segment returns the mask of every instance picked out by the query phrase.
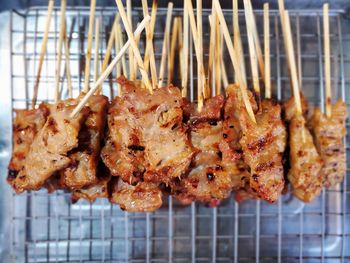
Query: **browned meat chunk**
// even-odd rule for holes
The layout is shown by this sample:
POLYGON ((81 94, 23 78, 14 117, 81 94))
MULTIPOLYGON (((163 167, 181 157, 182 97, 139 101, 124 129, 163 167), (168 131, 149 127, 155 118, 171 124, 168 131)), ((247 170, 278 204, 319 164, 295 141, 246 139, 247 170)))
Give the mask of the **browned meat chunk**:
POLYGON ((120 78, 119 81, 122 85, 121 91, 123 95, 120 99, 116 98, 111 107, 108 118, 109 132, 107 143, 102 152, 102 158, 106 165, 111 171, 112 175, 119 176, 126 182, 134 184, 142 180, 157 183, 171 184, 174 179, 179 177, 186 172, 194 154, 194 150, 192 148, 186 132, 186 128, 182 122, 182 100, 180 91, 176 88, 172 86, 155 90, 152 95, 146 90, 141 88, 134 83, 120 78))
MULTIPOLYGON (((97 166, 99 160, 100 154, 101 143, 103 136, 105 124, 107 108, 108 106, 108 98, 101 95, 96 95, 89 98, 88 104, 90 112, 79 133, 78 140, 78 147, 69 152, 68 156, 71 160, 69 166, 65 169, 61 171, 61 175, 63 183, 65 186, 71 189, 78 189, 96 182, 97 166)), ((81 94, 80 99, 85 94, 81 94)))
POLYGON ((302 115, 295 114, 291 121, 289 128, 290 160, 290 169, 288 173, 288 179, 292 185, 295 196, 305 202, 309 202, 319 195, 322 189, 323 178, 320 172, 322 167, 322 161, 315 147, 311 134, 305 125, 305 120, 302 115))
POLYGON ((93 185, 83 187, 83 188, 72 191, 72 202, 76 202, 80 199, 84 199, 90 202, 94 202, 97 198, 108 198, 108 186, 110 179, 111 178, 105 177, 107 178, 103 178, 97 179, 93 185))
MULTIPOLYGON (((193 146, 197 149, 197 153, 192 163, 192 168, 188 175, 183 178, 179 183, 178 188, 175 188, 175 196, 183 203, 188 203, 195 200, 206 203, 213 206, 218 205, 220 201, 228 197, 232 189, 232 179, 230 175, 231 171, 227 170, 222 160, 223 156, 219 147, 220 144, 223 140, 224 136, 222 128, 221 111, 223 107, 223 96, 209 98, 205 103, 202 112, 199 113, 193 110, 194 116, 190 115, 189 117, 191 125, 191 138, 193 146)), ((195 109, 197 105, 193 104, 190 108, 195 109)))
POLYGON ((112 193, 110 198, 110 202, 115 203, 119 205, 121 209, 130 212, 152 212, 156 210, 161 207, 162 203, 162 193, 157 185, 152 183, 140 182, 133 186, 127 183, 120 179, 114 178, 112 182, 111 191, 112 193))
POLYGON ((330 187, 342 182, 346 172, 346 158, 343 140, 346 135, 346 120, 348 115, 346 105, 341 99, 332 106, 332 113, 331 118, 327 118, 327 116, 321 112, 319 108, 316 109, 310 123, 314 134, 316 146, 324 163, 324 165, 321 171, 321 175, 324 181, 325 187, 330 187))
POLYGON ((16 116, 13 123, 13 147, 12 156, 8 168, 8 174, 7 181, 12 184, 17 175, 24 165, 26 157, 29 151, 31 145, 37 133, 44 125, 46 121, 47 115, 50 113, 46 104, 42 103, 38 109, 28 110, 15 110, 16 116))
POLYGON ((84 107, 76 117, 72 119, 69 116, 73 110, 77 103, 76 100, 66 100, 50 106, 50 114, 44 126, 37 134, 31 146, 25 161, 23 169, 19 173, 17 177, 14 181, 14 187, 17 192, 22 192, 25 190, 38 190, 46 183, 47 179, 57 171, 68 166, 71 160, 67 157, 67 153, 78 145, 78 135, 82 124, 86 118, 89 112, 88 108, 84 107))
POLYGON ((249 186, 252 191, 256 193, 257 197, 270 202, 275 202, 279 197, 284 187, 284 179, 282 159, 282 155, 285 149, 287 132, 281 118, 281 109, 279 105, 269 100, 263 100, 260 111, 255 115, 256 120, 256 124, 251 121, 245 109, 240 92, 239 87, 235 87, 234 92, 236 105, 235 106, 242 134, 241 138, 239 142, 242 148, 245 163, 249 166, 250 171, 249 186))

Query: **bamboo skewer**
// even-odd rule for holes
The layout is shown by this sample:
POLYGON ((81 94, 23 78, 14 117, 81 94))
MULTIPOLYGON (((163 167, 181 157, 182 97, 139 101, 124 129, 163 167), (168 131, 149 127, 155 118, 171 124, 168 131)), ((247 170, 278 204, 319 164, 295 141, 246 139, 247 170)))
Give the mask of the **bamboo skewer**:
POLYGON ((255 47, 256 55, 258 60, 258 64, 261 76, 263 81, 265 82, 264 78, 265 78, 264 60, 260 43, 260 41, 257 29, 255 17, 252 6, 251 1, 252 0, 246 0, 247 4, 248 13, 250 17, 250 21, 252 33, 254 38, 255 47))
POLYGON ((331 104, 331 79, 330 58, 330 46, 329 25, 329 6, 326 2, 323 6, 323 17, 324 39, 324 61, 325 67, 324 65, 325 85, 325 93, 326 97, 325 104, 326 115, 329 119, 331 116, 332 107, 331 104))
MULTIPOLYGON (((146 68, 146 72, 148 73, 148 69, 147 68, 148 62, 146 62, 146 57, 147 55, 150 62, 151 70, 152 85, 153 89, 155 89, 157 84, 157 75, 155 59, 153 43, 153 32, 150 25, 146 27, 146 44, 145 61, 144 63, 146 68)), ((146 16, 148 15, 148 9, 147 0, 142 0, 143 11, 143 15, 146 16)), ((152 24, 152 16, 156 17, 155 16, 156 11, 152 11, 151 22, 152 24)))
POLYGON ((210 41, 209 50, 208 69, 208 83, 209 87, 212 87, 213 85, 214 80, 216 80, 217 79, 213 78, 213 66, 215 50, 216 30, 215 32, 216 29, 213 24, 214 23, 213 20, 216 21, 216 14, 215 12, 211 12, 213 13, 208 17, 210 26, 210 41))
MULTIPOLYGON (((112 71, 114 67, 122 57, 123 55, 128 49, 132 42, 131 38, 129 38, 129 39, 120 50, 116 56, 108 66, 105 71, 103 71, 101 75, 98 79, 93 85, 92 87, 84 97, 79 103, 73 111, 69 117, 74 118, 78 112, 82 109, 89 99, 96 91, 99 87, 112 71)), ((134 33, 135 36, 140 35, 149 21, 151 17, 147 16, 146 16, 139 25, 134 33)))
POLYGON ((264 52, 265 72, 265 98, 270 99, 271 97, 271 84, 270 71, 271 73, 270 64, 270 45, 269 38, 270 34, 269 21, 269 4, 265 3, 263 7, 264 9, 264 52))
MULTIPOLYGON (((138 66, 141 74, 143 82, 148 90, 149 90, 151 94, 153 93, 152 86, 148 78, 148 74, 145 70, 144 64, 135 40, 134 35, 133 35, 125 12, 124 7, 121 0, 116 0, 120 15, 123 21, 125 29, 127 33, 130 43, 132 47, 135 58, 137 61, 138 66)), ((148 17, 150 16, 145 16, 148 17)))
POLYGON ((175 59, 176 47, 178 34, 179 20, 181 21, 179 17, 178 17, 174 19, 174 21, 172 31, 171 43, 170 48, 170 57, 168 65, 168 70, 167 85, 170 85, 172 82, 173 74, 175 59))
MULTIPOLYGON (((130 46, 128 54, 129 56, 129 64, 130 80, 135 80, 136 78, 136 74, 134 68, 134 54, 132 46, 131 48, 130 46)), ((131 0, 126 0, 126 10, 128 25, 129 23, 130 32, 132 32, 133 25, 132 24, 132 5, 131 0)))
POLYGON ((249 47, 250 60, 253 83, 254 90, 259 99, 259 105, 260 103, 260 86, 259 81, 258 66, 257 57, 253 32, 254 31, 252 21, 251 15, 249 13, 249 5, 248 0, 244 0, 244 4, 245 18, 247 26, 248 45, 249 47))
POLYGON ((198 76, 197 85, 198 85, 197 89, 199 92, 202 88, 202 94, 204 98, 205 99, 209 97, 210 97, 210 89, 209 91, 207 84, 206 86, 206 81, 204 69, 203 54, 203 35, 202 24, 203 26, 202 19, 202 0, 197 0, 196 2, 197 14, 197 39, 194 40, 198 42, 198 49, 199 51, 197 55, 197 59, 198 63, 197 72, 198 76))
POLYGON ((67 28, 66 21, 64 21, 64 41, 65 59, 65 64, 67 80, 68 88, 68 95, 70 98, 73 97, 73 91, 71 75, 70 64, 70 51, 67 35, 67 33, 66 26, 67 28))
MULTIPOLYGON (((240 65, 240 69, 244 83, 246 84, 247 83, 246 79, 246 75, 245 64, 243 48, 241 40, 239 25, 238 5, 238 0, 233 0, 233 19, 234 39, 234 47, 236 54, 236 58, 237 56, 240 65)), ((235 72, 235 81, 237 84, 238 80, 235 72)))
POLYGON ((298 81, 296 65, 295 58, 293 43, 292 38, 290 23, 289 15, 288 11, 283 11, 283 19, 285 23, 285 30, 284 30, 286 34, 285 37, 287 50, 286 50, 289 63, 290 67, 290 72, 291 76, 292 84, 294 99, 296 104, 297 114, 302 114, 301 100, 300 97, 299 81, 298 81))
MULTIPOLYGON (((102 63, 102 67, 101 71, 104 72, 107 67, 110 59, 111 51, 112 49, 115 36, 115 28, 118 26, 120 18, 119 12, 118 14, 116 14, 108 41, 104 56, 103 62, 102 63)), ((102 82, 101 85, 97 91, 97 94, 101 91, 102 87, 102 82)))
MULTIPOLYGON (((198 80, 202 78, 203 74, 205 78, 204 72, 203 63, 202 64, 199 58, 200 57, 200 53, 198 41, 198 33, 194 16, 193 8, 192 4, 190 0, 185 0, 186 6, 185 8, 188 9, 189 20, 193 37, 194 44, 197 60, 198 66, 196 67, 202 68, 198 77, 198 80)), ((203 106, 203 90, 204 92, 203 86, 198 86, 197 90, 198 106, 198 111, 201 111, 203 106)))
MULTIPOLYGON (((149 34, 145 33, 150 36, 147 37, 152 40, 151 42, 147 41, 146 44, 144 61, 145 67, 147 73, 149 72, 150 60, 151 55, 150 52, 153 52, 154 55, 154 49, 155 48, 151 48, 150 44, 152 44, 152 47, 153 47, 153 40, 154 30, 156 18, 157 10, 158 6, 158 2, 157 0, 153 0, 152 7, 151 15, 151 19, 149 29, 149 34)), ((147 3, 147 1, 144 2, 147 3)), ((147 11, 148 13, 148 8, 147 11)))
POLYGON ((62 51, 64 36, 65 20, 66 4, 66 0, 62 0, 61 2, 60 13, 60 23, 59 36, 58 49, 58 53, 56 62, 55 79, 56 84, 55 89, 55 95, 54 100, 56 103, 59 99, 59 88, 61 72, 62 51))
POLYGON ((225 89, 228 85, 229 85, 228 80, 227 74, 223 58, 223 35, 221 31, 220 36, 220 51, 221 49, 220 57, 221 73, 222 82, 225 89))
MULTIPOLYGON (((134 66, 135 78, 136 81, 137 77, 137 72, 138 64, 136 59, 135 58, 135 54, 134 56, 134 66)), ((139 51, 140 36, 141 38, 140 34, 139 36, 135 36, 135 40, 137 48, 139 51)), ((137 23, 137 27, 139 24, 140 23, 137 23)), ((148 77, 148 73, 147 71, 147 75, 148 77)), ((140 86, 143 87, 143 85, 140 86)), ((142 61, 143 63, 143 60, 142 61)), ((144 66, 144 63, 143 64, 144 66)))
MULTIPOLYGON (((116 55, 119 51, 121 46, 119 44, 118 27, 115 27, 114 30, 114 41, 115 53, 116 55)), ((116 65, 116 78, 120 77, 122 73, 121 74, 122 70, 120 60, 116 65)), ((121 89, 120 91, 119 85, 120 84, 116 83, 118 93, 116 94, 120 95, 121 93, 121 89)))
MULTIPOLYGON (((119 48, 120 49, 124 44, 123 36, 122 33, 120 24, 118 23, 115 30, 117 31, 117 33, 116 35, 118 40, 119 48)), ((128 71, 126 63, 125 55, 124 53, 121 60, 123 75, 126 77, 128 77, 128 71)))
POLYGON ((215 52, 215 94, 217 95, 221 93, 221 81, 222 77, 221 72, 221 64, 222 48, 221 50, 222 44, 221 46, 222 40, 222 33, 220 29, 220 25, 217 16, 216 17, 214 26, 216 34, 215 43, 216 41, 215 52))
POLYGON ((94 82, 96 82, 98 77, 99 71, 99 49, 100 31, 100 19, 99 17, 96 21, 95 28, 95 44, 94 61, 94 82))
POLYGON ((183 69, 183 41, 182 36, 183 38, 182 22, 181 18, 178 18, 178 22, 177 39, 178 54, 179 68, 180 78, 182 81, 183 75, 182 77, 183 69))
POLYGON ((230 56, 231 61, 233 65, 242 95, 243 100, 248 114, 252 122, 256 123, 255 116, 251 105, 249 99, 246 86, 242 78, 241 68, 240 67, 238 59, 237 61, 237 56, 235 51, 233 45, 226 22, 224 18, 220 4, 218 0, 214 0, 214 4, 217 14, 219 18, 221 28, 230 56))
MULTIPOLYGON (((184 27, 183 42, 183 47, 182 60, 183 68, 181 85, 182 87, 182 95, 183 97, 187 97, 187 92, 188 72, 188 63, 189 43, 189 20, 188 11, 186 7, 184 6, 183 26, 184 27)), ((187 1, 183 2, 186 3, 186 2, 187 1)))
POLYGON ((90 74, 90 67, 91 55, 92 43, 94 26, 95 14, 96 4, 96 0, 91 0, 90 5, 89 24, 88 34, 87 43, 87 48, 85 62, 85 68, 84 75, 85 73, 84 86, 83 91, 86 92, 89 90, 90 74))
POLYGON ((165 72, 165 65, 167 53, 168 49, 169 51, 170 32, 171 20, 173 7, 173 3, 169 1, 168 6, 166 20, 166 24, 165 29, 163 42, 161 59, 159 73, 158 88, 162 87, 163 83, 163 80, 165 72))
POLYGON ((41 48, 39 61, 36 79, 34 86, 32 101, 32 108, 34 109, 36 104, 38 92, 39 83, 40 83, 41 72, 45 54, 46 54, 47 45, 49 29, 50 29, 50 25, 52 14, 54 4, 54 0, 49 0, 48 7, 48 11, 46 21, 45 28, 42 45, 41 48))

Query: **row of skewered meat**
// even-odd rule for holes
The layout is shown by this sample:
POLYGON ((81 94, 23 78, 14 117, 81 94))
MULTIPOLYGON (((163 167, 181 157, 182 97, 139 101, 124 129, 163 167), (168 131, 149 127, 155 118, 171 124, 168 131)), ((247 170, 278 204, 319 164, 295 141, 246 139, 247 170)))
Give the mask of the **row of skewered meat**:
POLYGON ((317 108, 311 118, 307 118, 308 107, 306 99, 302 96, 303 116, 296 114, 293 96, 282 104, 265 99, 260 102, 249 92, 249 98, 256 117, 256 123, 252 122, 245 109, 240 90, 237 85, 229 85, 226 89, 226 96, 219 95, 206 100, 202 110, 198 112, 197 105, 182 98, 180 90, 172 86, 157 89, 151 94, 137 82, 132 82, 122 77, 118 79, 121 86, 121 95, 115 97, 110 104, 106 96, 93 95, 86 106, 73 118, 68 117, 84 94, 76 99, 67 99, 54 104, 43 103, 35 110, 16 110, 13 128, 13 153, 9 166, 8 181, 17 193, 45 188, 49 191, 64 189, 71 192, 73 201, 82 198, 92 201, 99 197, 108 198, 113 203, 119 204, 122 209, 134 212, 154 211, 162 205, 162 196, 170 194, 185 204, 198 201, 215 206, 234 192, 237 201, 254 198, 274 202, 280 197, 289 181, 294 195, 302 201, 309 202, 318 196, 323 186, 330 187, 342 181, 346 171, 346 164, 343 140, 346 133, 345 123, 347 112, 345 102, 339 101, 332 107, 332 118, 328 118, 317 108))

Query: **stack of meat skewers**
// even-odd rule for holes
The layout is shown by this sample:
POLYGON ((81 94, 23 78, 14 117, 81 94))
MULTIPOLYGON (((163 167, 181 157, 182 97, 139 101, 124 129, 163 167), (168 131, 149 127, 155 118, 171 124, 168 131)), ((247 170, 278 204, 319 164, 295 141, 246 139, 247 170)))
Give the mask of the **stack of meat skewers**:
MULTIPOLYGON (((60 100, 59 89, 61 54, 64 46, 68 85, 72 96, 69 67, 69 46, 67 42, 65 16, 65 0, 61 5, 61 21, 57 67, 55 104, 43 103, 36 107, 36 98, 40 77, 40 66, 34 92, 32 110, 17 110, 13 125, 13 154, 9 165, 8 182, 17 193, 45 188, 50 192, 59 189, 71 192, 74 202, 81 198, 92 202, 97 198, 108 198, 111 203, 116 203, 124 210, 132 212, 151 212, 161 207, 163 196, 171 195, 184 204, 198 201, 215 207, 234 192, 235 200, 258 199, 273 203, 289 188, 300 201, 310 202, 319 195, 323 187, 333 187, 342 181, 346 173, 346 163, 343 139, 346 134, 345 122, 347 117, 347 109, 343 100, 331 105, 328 5, 324 6, 326 105, 325 115, 318 107, 309 118, 307 101, 300 89, 288 12, 284 9, 283 0, 279 1, 281 21, 293 93, 288 101, 279 103, 271 98, 269 35, 269 15, 268 4, 264 4, 264 56, 260 44, 253 11, 250 0, 244 0, 253 91, 248 90, 242 47, 238 23, 237 1, 233 1, 234 23, 234 42, 232 40, 218 0, 214 0, 210 19, 210 39, 208 71, 206 76, 203 60, 202 3, 197 0, 196 18, 191 0, 185 0, 183 21, 175 17, 171 30, 172 2, 168 7, 160 67, 157 73, 153 45, 153 37, 158 1, 154 1, 149 16, 147 2, 142 0, 144 19, 132 33, 130 0, 126 12, 120 0, 116 0, 119 11, 114 22, 100 74, 98 62, 98 36, 95 41, 94 82, 90 88, 90 64, 96 0, 91 2, 91 9, 86 60, 84 88, 79 97, 60 100), (191 30, 197 61, 197 102, 187 101, 188 62, 189 35, 191 30), (110 101, 101 94, 103 82, 116 66, 118 95, 110 101), (236 84, 229 84, 226 70, 223 61, 223 46, 225 42, 234 70, 236 84), (179 55, 181 82, 181 89, 172 85, 176 51, 179 55), (138 45, 142 29, 146 30, 145 57, 141 57, 138 45), (122 20, 128 39, 124 44, 119 20, 122 20), (109 64, 113 43, 116 50, 116 56, 109 64), (129 67, 127 67, 124 55, 129 50, 129 67), (162 86, 167 67, 167 87, 162 86), (143 80, 136 78, 138 69, 143 80), (262 99, 262 82, 265 91, 262 99)), ((43 41, 41 60, 46 52, 48 25, 43 41)), ((99 35, 100 20, 96 19, 95 36, 99 35)), ((50 2, 47 22, 49 26, 52 7, 50 2)))

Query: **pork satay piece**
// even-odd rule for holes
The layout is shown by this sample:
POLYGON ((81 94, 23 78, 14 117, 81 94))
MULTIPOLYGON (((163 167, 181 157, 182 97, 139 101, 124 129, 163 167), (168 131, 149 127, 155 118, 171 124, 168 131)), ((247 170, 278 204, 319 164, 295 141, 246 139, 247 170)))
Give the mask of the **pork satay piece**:
POLYGON ((118 204, 122 210, 130 212, 152 212, 156 210, 161 207, 162 203, 162 192, 156 184, 148 182, 139 182, 134 186, 124 182, 124 181, 119 178, 113 178, 111 184, 111 193, 110 202, 118 204))
POLYGON ((142 140, 141 130, 135 116, 128 109, 124 100, 119 97, 115 97, 109 107, 107 121, 108 119, 108 131, 106 143, 101 152, 101 157, 105 165, 110 171, 112 176, 118 176, 126 182, 133 185, 142 180, 147 164, 144 155, 145 146, 142 140))
POLYGON ((78 146, 78 137, 81 127, 89 112, 89 107, 84 107, 76 117, 71 119, 69 116, 77 104, 77 100, 69 99, 71 100, 62 101, 52 105, 50 105, 50 113, 43 128, 38 132, 32 144, 31 145, 23 167, 14 181, 14 189, 19 193, 25 190, 39 190, 54 173, 68 166, 71 160, 67 156, 68 152, 78 146))
POLYGON ((191 169, 188 174, 178 183, 178 187, 174 189, 174 194, 182 203, 187 204, 192 201, 199 201, 214 206, 218 205, 220 201, 226 198, 230 195, 232 188, 232 179, 229 171, 223 162, 223 156, 226 155, 222 153, 219 146, 224 137, 222 125, 223 125, 221 114, 224 102, 223 96, 216 96, 205 101, 202 111, 198 113, 196 104, 188 105, 186 110, 186 114, 189 118, 191 141, 197 152, 195 157, 191 165, 191 169))
MULTIPOLYGON (((290 121, 297 111, 296 105, 295 103, 294 96, 291 96, 289 99, 282 103, 283 107, 283 114, 284 119, 286 122, 290 122, 290 121)), ((308 117, 309 109, 309 105, 307 100, 303 94, 304 93, 300 92, 301 105, 302 109, 302 115, 306 118, 308 117)))
MULTIPOLYGON (((107 113, 108 101, 107 97, 100 95, 94 95, 89 99, 88 104, 90 112, 83 125, 79 133, 78 140, 78 146, 69 152, 68 156, 71 161, 67 168, 66 168, 60 172, 62 179, 64 185, 70 189, 78 189, 96 183, 97 179, 97 167, 100 156, 101 144, 103 137, 107 113)), ((85 94, 81 94, 80 98, 85 94)))
POLYGON ((183 115, 182 109, 183 103, 180 90, 176 87, 170 86, 154 90, 152 95, 144 89, 140 89, 131 82, 121 79, 123 99, 128 103, 129 110, 133 110, 142 132, 143 141, 145 148, 144 153, 147 160, 147 168, 144 175, 144 180, 150 182, 160 184, 171 185, 173 181, 180 177, 186 173, 194 155, 194 150, 190 143, 187 132, 187 127, 182 123, 183 115))
POLYGON ((8 183, 12 185, 19 172, 23 167, 31 145, 37 133, 44 125, 49 112, 48 106, 44 103, 41 103, 37 109, 27 110, 15 110, 16 116, 13 122, 13 147, 12 156, 10 162, 8 166, 8 175, 7 179, 8 183))
POLYGON ((346 158, 343 140, 346 135, 346 121, 348 114, 346 105, 342 100, 338 100, 331 108, 331 117, 329 118, 321 112, 319 108, 316 108, 310 122, 314 136, 317 149, 320 154, 323 161, 324 165, 321 171, 321 177, 323 178, 324 186, 329 187, 335 186, 337 184, 342 182, 346 173, 346 158))
POLYGON ((309 202, 319 195, 322 189, 323 181, 322 174, 320 173, 323 163, 315 147, 311 133, 305 126, 305 119, 300 114, 296 114, 291 120, 289 127, 290 163, 290 169, 288 173, 288 178, 293 188, 293 194, 299 199, 305 202, 309 202))

